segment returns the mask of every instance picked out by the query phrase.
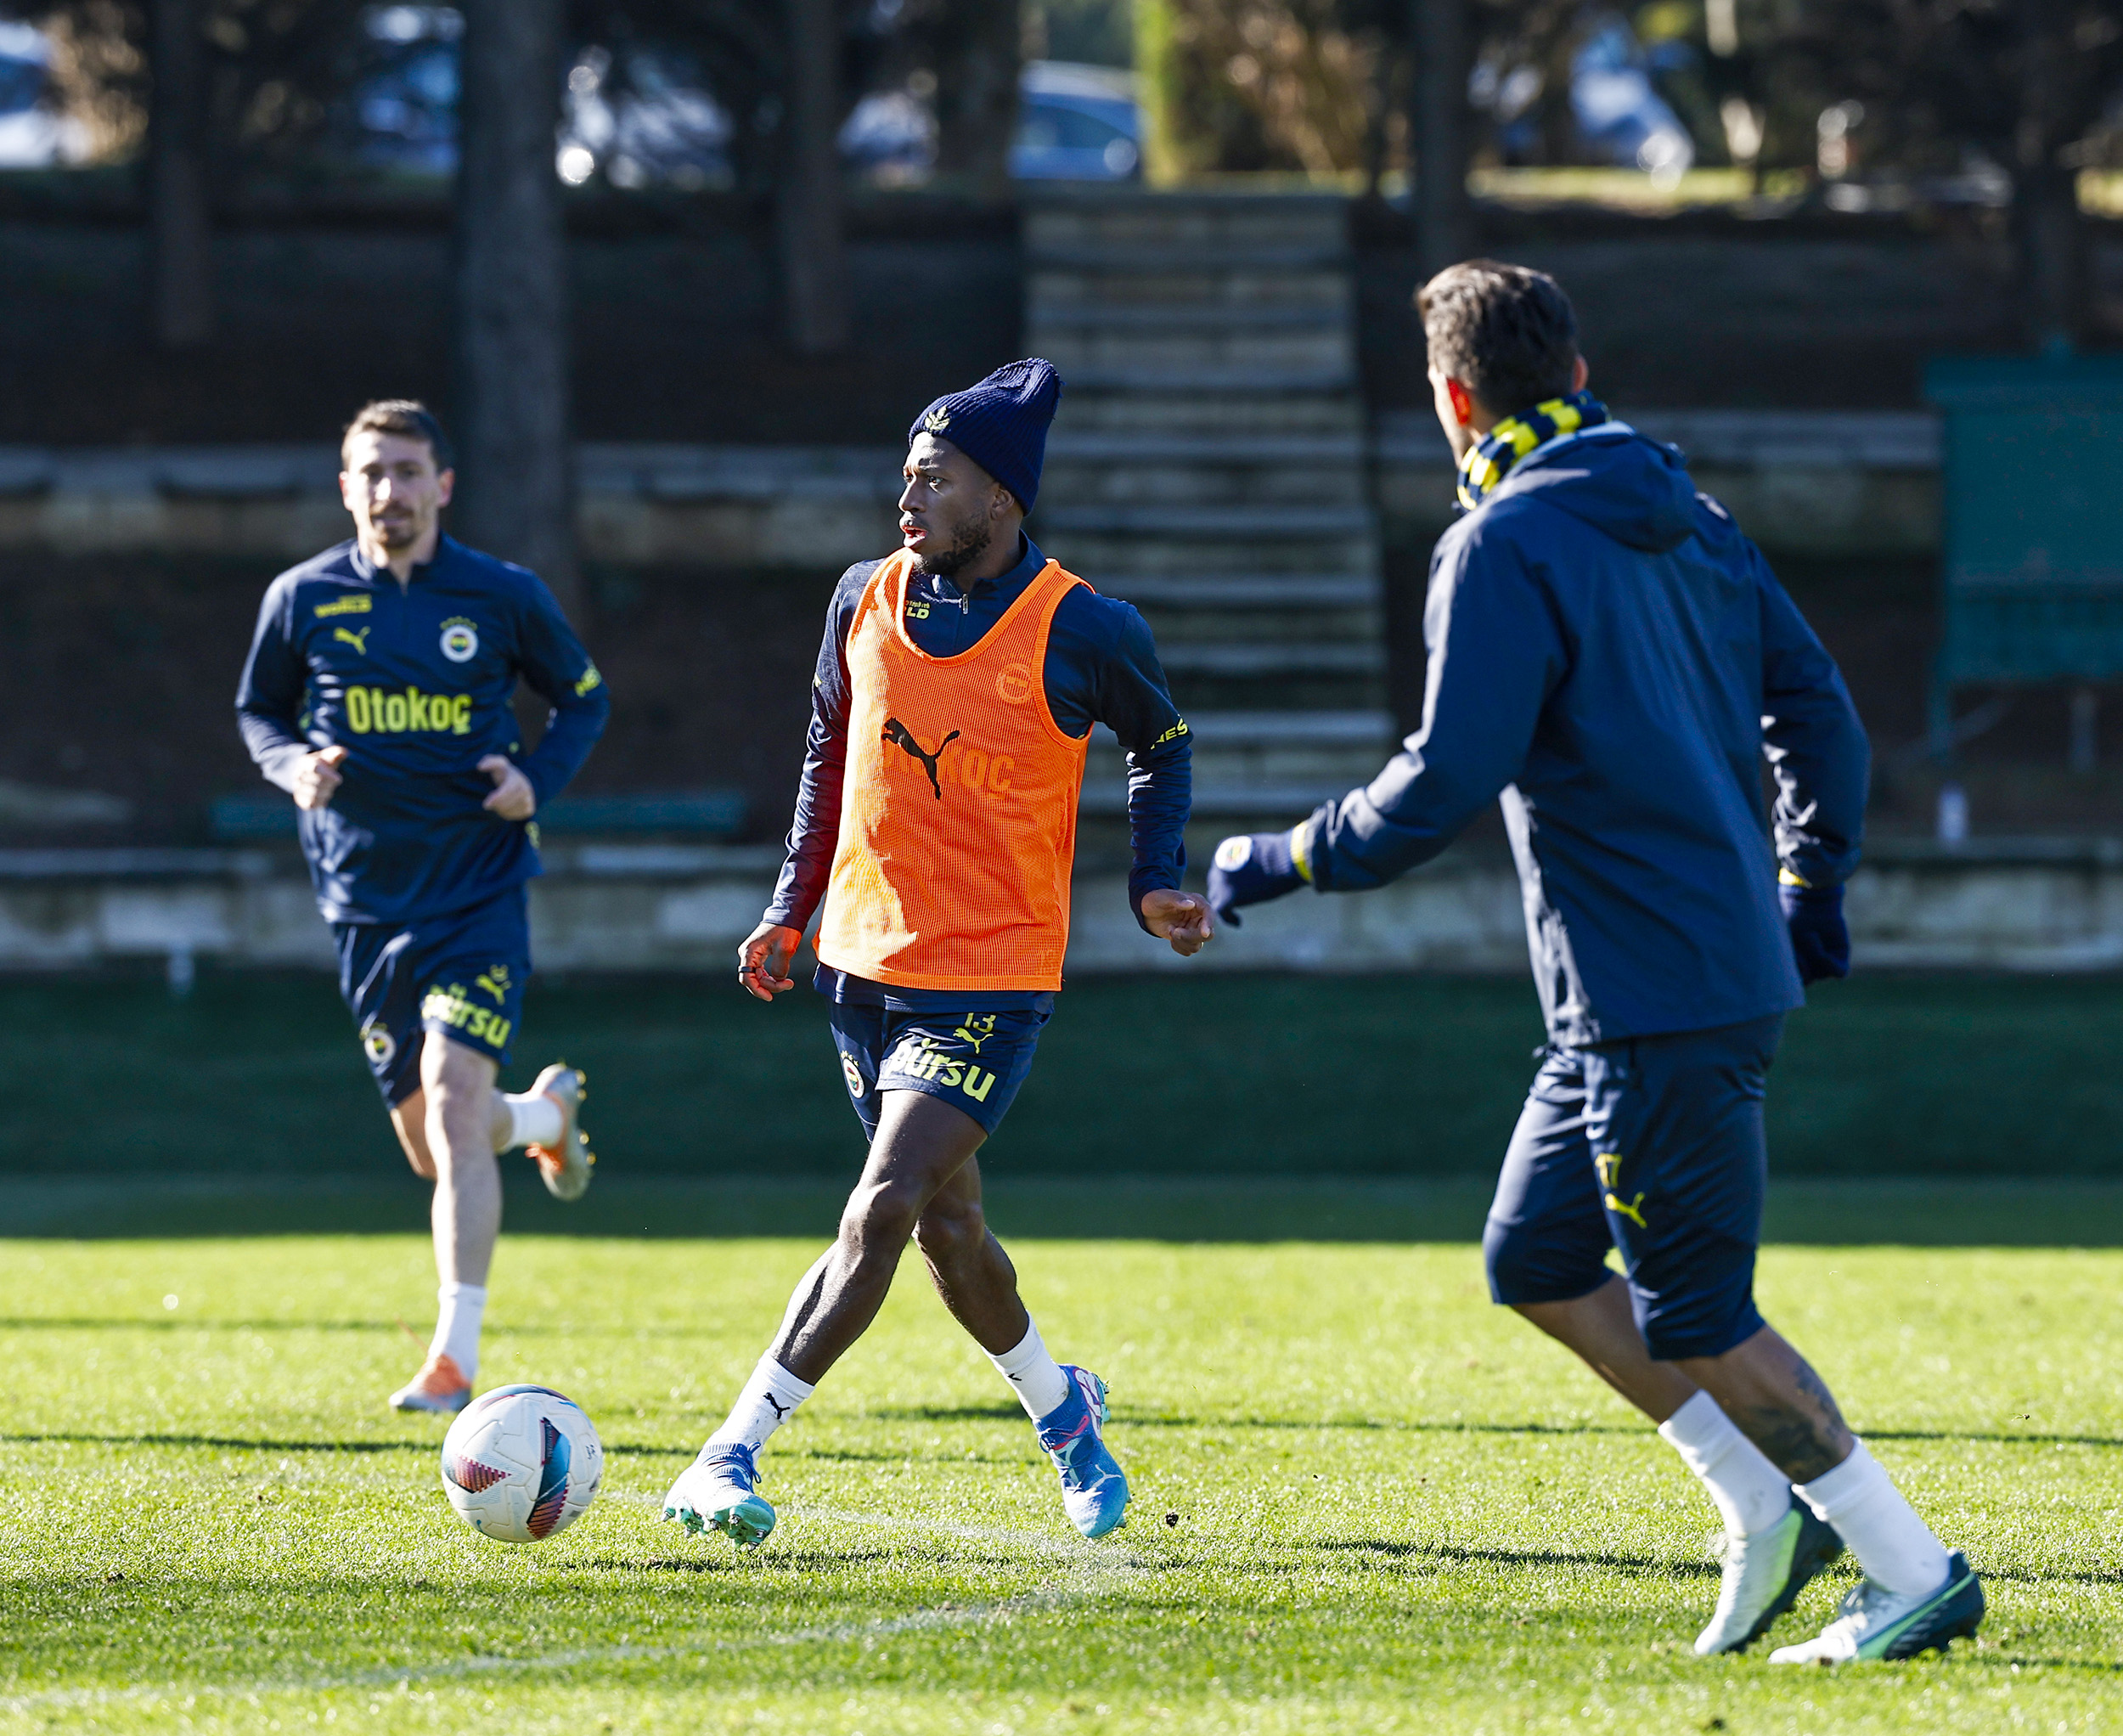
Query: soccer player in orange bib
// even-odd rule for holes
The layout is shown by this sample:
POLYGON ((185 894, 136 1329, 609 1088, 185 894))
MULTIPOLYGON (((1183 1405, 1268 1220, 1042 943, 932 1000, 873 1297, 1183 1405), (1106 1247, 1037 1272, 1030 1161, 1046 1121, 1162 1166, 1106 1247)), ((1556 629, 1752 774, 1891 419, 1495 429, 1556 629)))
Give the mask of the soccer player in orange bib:
POLYGON ((740 981, 763 1002, 791 989, 791 959, 822 902, 815 987, 829 998, 842 1074, 871 1143, 836 1242, 798 1284, 778 1335, 728 1416, 665 1499, 665 1517, 756 1545, 773 1529, 774 1510, 757 1491, 758 1450, 873 1321, 911 1236, 945 1305, 1012 1385, 1060 1474, 1065 1513, 1084 1536, 1100 1536, 1123 1522, 1129 1485, 1102 1440, 1107 1385, 1088 1370, 1055 1362, 1018 1294, 1015 1269, 984 1223, 977 1153, 1015 1099, 1062 980, 1078 802, 1091 725, 1104 721, 1129 752, 1130 900, 1141 927, 1185 956, 1198 952, 1213 933, 1206 900, 1180 891, 1191 785, 1191 747, 1142 618, 1046 558, 1024 534, 1062 384, 1050 363, 1020 361, 931 406, 910 429, 898 553, 848 569, 832 600, 814 687, 808 747, 786 865, 763 921, 740 950, 740 981))

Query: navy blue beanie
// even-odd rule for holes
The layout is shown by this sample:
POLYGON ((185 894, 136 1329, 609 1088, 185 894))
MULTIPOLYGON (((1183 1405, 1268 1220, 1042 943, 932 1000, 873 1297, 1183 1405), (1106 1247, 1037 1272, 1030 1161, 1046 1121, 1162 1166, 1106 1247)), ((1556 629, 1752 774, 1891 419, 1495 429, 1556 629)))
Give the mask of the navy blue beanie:
POLYGON ((1009 489, 1029 514, 1039 493, 1047 432, 1061 397, 1062 380, 1050 362, 1036 358, 1011 362, 967 390, 938 398, 909 429, 909 444, 926 432, 949 441, 1009 489))

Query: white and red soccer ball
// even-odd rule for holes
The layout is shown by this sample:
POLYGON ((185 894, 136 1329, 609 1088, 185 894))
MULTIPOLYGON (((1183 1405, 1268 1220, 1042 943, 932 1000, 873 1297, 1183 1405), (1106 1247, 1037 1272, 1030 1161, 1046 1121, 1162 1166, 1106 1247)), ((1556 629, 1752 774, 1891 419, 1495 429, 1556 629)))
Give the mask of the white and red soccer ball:
POLYGON ((582 1514, 595 1498, 603 1473, 603 1450, 597 1432, 584 1412, 567 1398, 543 1386, 519 1384, 498 1388, 476 1398, 452 1424, 442 1448, 441 1476, 446 1497, 461 1519, 485 1536, 511 1543, 531 1543, 558 1534, 582 1514))

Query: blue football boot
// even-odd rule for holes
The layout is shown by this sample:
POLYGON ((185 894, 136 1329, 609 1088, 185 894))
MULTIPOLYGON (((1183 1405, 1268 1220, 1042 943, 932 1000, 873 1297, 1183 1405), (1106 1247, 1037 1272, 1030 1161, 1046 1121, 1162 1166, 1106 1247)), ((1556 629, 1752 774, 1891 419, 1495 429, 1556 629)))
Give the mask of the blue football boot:
POLYGON ((1813 1640, 1772 1651, 1770 1662, 1833 1665, 1861 1660, 1908 1659, 1930 1649, 1945 1653, 1954 1638, 1973 1638, 1986 1612, 1982 1584, 1960 1551, 1951 1553, 1946 1580, 1931 1592, 1915 1596, 1892 1593, 1867 1578, 1844 1595, 1837 1618, 1813 1640))
POLYGON ((691 1536, 712 1527, 741 1547, 751 1547, 763 1542, 777 1522, 774 1508, 755 1491, 758 1476, 754 1450, 741 1443, 709 1443, 673 1485, 663 1502, 664 1518, 681 1522, 691 1536))
POLYGON ((1096 1375, 1073 1365, 1062 1365, 1071 1389, 1064 1402, 1036 1422, 1039 1442, 1059 1471, 1065 1513, 1083 1536, 1095 1540, 1123 1525, 1130 1491, 1124 1474, 1103 1442, 1101 1429, 1107 1415, 1107 1384, 1096 1375))

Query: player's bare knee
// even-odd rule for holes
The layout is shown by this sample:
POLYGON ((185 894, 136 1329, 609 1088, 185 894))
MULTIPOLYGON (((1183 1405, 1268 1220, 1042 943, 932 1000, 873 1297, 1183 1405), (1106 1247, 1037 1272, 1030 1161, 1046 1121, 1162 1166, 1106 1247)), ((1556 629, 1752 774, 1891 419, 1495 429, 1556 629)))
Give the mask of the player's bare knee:
POLYGON ((882 1260, 895 1262, 915 1231, 922 1209, 918 1190, 904 1182, 887 1181, 860 1186, 851 1198, 842 1218, 839 1239, 845 1252, 859 1260, 882 1260))
POLYGON ((987 1232, 983 1209, 978 1202, 932 1202, 915 1224, 914 1236, 917 1248, 932 1265, 948 1268, 960 1264, 986 1244, 987 1232))

